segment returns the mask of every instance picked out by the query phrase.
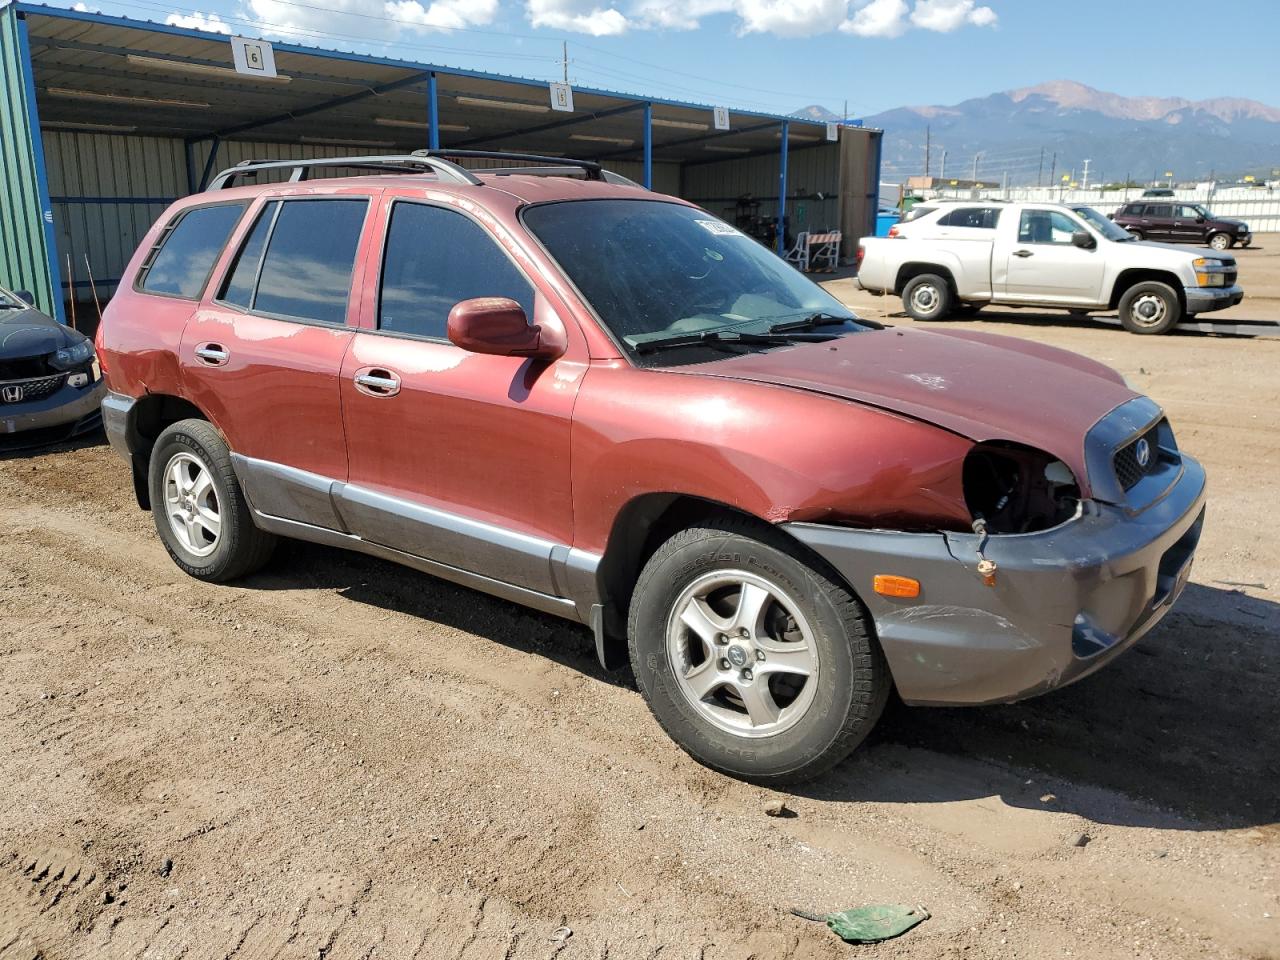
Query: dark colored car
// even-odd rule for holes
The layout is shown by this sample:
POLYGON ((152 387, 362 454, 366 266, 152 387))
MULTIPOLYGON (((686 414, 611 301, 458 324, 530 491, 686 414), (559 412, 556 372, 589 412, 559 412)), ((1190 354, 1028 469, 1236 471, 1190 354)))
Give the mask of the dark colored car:
POLYGON ((539 165, 470 172, 440 156, 293 162, 295 183, 224 186, 283 163, 234 167, 207 192, 178 201, 146 235, 107 311, 98 339, 110 391, 103 405, 108 438, 130 463, 137 495, 176 564, 198 579, 226 582, 265 564, 277 537, 292 537, 369 553, 590 626, 604 667, 629 663, 658 722, 701 763, 757 782, 791 782, 827 770, 866 737, 893 688, 909 703, 961 705, 1018 700, 1059 687, 1099 668, 1154 627, 1185 585, 1203 521, 1205 472, 1179 449, 1162 410, 1103 364, 1038 343, 974 332, 891 329, 863 319, 738 229, 687 202, 616 182, 595 163, 497 155, 539 165), (355 164, 383 175, 304 179, 312 168, 355 164))
POLYGON ((100 403, 106 390, 90 339, 33 308, 31 295, 0 289, 0 449, 12 449, 60 441, 92 430, 100 426, 100 403))
POLYGON ((1237 244, 1247 248, 1252 239, 1248 225, 1240 220, 1216 217, 1202 205, 1164 200, 1144 200, 1127 203, 1111 217, 1114 221, 1140 239, 1164 242, 1203 244, 1217 250, 1225 250, 1237 244))

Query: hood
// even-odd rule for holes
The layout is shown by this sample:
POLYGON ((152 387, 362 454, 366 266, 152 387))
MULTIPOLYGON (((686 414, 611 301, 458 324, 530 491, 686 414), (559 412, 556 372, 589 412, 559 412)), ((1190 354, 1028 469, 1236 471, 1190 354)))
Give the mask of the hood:
POLYGON ((61 324, 34 308, 24 310, 0 309, 0 360, 6 360, 45 355, 75 344, 86 338, 82 335, 61 324))
POLYGON ((1234 261, 1234 257, 1231 253, 1223 251, 1216 251, 1211 248, 1189 247, 1185 244, 1180 245, 1146 240, 1141 241, 1124 241, 1126 246, 1136 246, 1148 249, 1160 250, 1187 259, 1201 258, 1221 261, 1229 263, 1234 261))
POLYGON ((1050 452, 1068 465, 1083 486, 1088 485, 1084 454, 1084 436, 1109 411, 1137 396, 1113 369, 1077 354, 1025 340, 971 331, 934 331, 888 328, 833 340, 739 356, 672 370, 797 388, 875 406, 933 424, 976 441, 1010 440, 1050 452))

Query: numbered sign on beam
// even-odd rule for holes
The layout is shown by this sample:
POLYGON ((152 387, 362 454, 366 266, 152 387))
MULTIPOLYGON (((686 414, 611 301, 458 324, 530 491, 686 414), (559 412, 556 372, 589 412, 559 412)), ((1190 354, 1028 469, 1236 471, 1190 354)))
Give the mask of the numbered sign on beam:
POLYGON ((828 122, 826 125, 826 141, 838 141, 839 137, 839 124, 835 122, 828 122))
POLYGON ((730 130, 729 112, 727 107, 716 106, 713 110, 714 122, 714 128, 717 130, 730 130))
POLYGON ((567 83, 561 82, 551 82, 550 87, 550 100, 551 108, 556 111, 574 112, 572 87, 567 83))
POLYGON ((273 78, 277 76, 272 45, 268 42, 256 39, 233 36, 230 39, 233 51, 233 59, 235 70, 239 73, 247 75, 273 78))

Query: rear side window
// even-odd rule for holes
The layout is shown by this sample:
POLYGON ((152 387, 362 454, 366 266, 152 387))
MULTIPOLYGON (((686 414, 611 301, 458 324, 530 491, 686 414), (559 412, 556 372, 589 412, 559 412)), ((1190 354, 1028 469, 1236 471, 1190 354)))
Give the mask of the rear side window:
POLYGON ((1146 215, 1150 217, 1167 218, 1172 217, 1172 205, 1148 205, 1146 211, 1146 215))
POLYGON ((505 297, 520 303, 527 315, 532 318, 534 291, 489 233, 462 213, 422 204, 402 202, 395 204, 387 236, 382 275, 379 311, 379 328, 386 331, 439 339, 447 338, 447 319, 450 311, 458 302, 477 297, 505 297))
POLYGON ((973 208, 967 207, 953 210, 942 217, 938 222, 940 226, 992 229, 996 227, 1001 212, 999 208, 989 207, 973 208))
POLYGON ((368 205, 367 199, 330 199, 276 201, 267 205, 247 238, 226 283, 221 299, 255 312, 318 322, 340 324, 345 322, 355 258, 368 205))
POLYGON ((188 299, 199 299, 219 254, 247 205, 243 203, 230 203, 195 208, 180 214, 166 227, 141 269, 138 288, 146 292, 188 299))
POLYGON ((921 218, 937 209, 937 207, 917 205, 906 212, 902 218, 903 223, 910 222, 921 218))

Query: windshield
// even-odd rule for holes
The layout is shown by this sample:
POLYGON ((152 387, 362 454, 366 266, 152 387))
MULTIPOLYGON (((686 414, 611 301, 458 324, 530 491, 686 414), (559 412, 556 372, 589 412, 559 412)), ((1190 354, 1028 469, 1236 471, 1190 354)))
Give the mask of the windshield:
POLYGON ((1110 220, 1091 207, 1081 206, 1070 208, 1088 224, 1100 233, 1106 239, 1117 242, 1133 241, 1134 237, 1127 231, 1110 220))
MULTIPOLYGON (((851 311, 813 282, 740 231, 700 209, 654 200, 586 200, 557 202, 527 208, 524 222, 560 265, 614 336, 634 352, 678 336, 716 335, 723 330, 741 332, 743 348, 764 349, 779 343, 750 335, 765 333, 788 322, 820 315, 840 322, 857 320, 851 311)), ((701 350, 666 354, 662 362, 688 362, 706 359, 701 350)))

